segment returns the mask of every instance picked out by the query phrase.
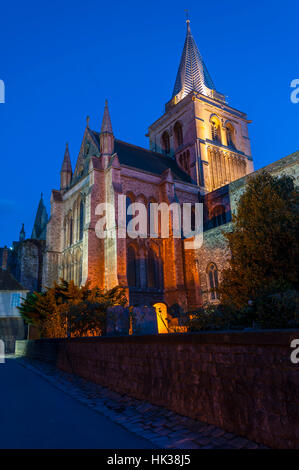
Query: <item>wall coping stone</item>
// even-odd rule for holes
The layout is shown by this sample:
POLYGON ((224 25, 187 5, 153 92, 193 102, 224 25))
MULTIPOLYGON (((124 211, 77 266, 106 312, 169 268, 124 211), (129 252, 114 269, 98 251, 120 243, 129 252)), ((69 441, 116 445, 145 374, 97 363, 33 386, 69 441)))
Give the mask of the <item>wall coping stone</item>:
POLYGON ((120 344, 124 343, 143 344, 151 344, 155 343, 164 344, 211 344, 264 345, 289 346, 292 340, 299 338, 299 329, 289 329, 277 330, 223 331, 210 331, 191 333, 178 333, 147 335, 140 335, 118 336, 66 338, 46 338, 26 341, 29 343, 32 342, 71 343, 110 343, 120 344))

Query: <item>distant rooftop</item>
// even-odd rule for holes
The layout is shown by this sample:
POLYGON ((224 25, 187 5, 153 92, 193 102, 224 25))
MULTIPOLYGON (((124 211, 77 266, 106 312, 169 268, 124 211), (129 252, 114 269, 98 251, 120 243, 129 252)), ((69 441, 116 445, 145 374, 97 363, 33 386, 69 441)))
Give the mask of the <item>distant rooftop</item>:
POLYGON ((1 268, 0 269, 0 291, 8 291, 6 290, 13 291, 26 291, 26 290, 14 277, 10 272, 1 268))

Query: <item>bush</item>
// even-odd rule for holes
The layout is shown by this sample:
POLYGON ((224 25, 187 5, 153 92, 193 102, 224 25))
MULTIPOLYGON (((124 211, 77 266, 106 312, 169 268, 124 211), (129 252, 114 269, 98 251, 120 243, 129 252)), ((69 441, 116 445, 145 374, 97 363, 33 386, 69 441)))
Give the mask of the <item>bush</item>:
POLYGON ((254 301, 239 310, 234 309, 225 305, 221 305, 214 306, 208 305, 197 311, 190 314, 190 319, 188 323, 188 331, 192 332, 208 330, 241 330, 247 328, 274 329, 287 328, 299 328, 299 292, 295 290, 287 290, 280 292, 268 293, 261 295, 254 301))
POLYGON ((284 292, 265 295, 257 298, 252 307, 254 314, 254 318, 257 326, 261 328, 292 328, 299 327, 299 291, 289 290, 284 292))
POLYGON ((39 329, 42 337, 59 337, 76 336, 99 335, 106 333, 106 312, 109 307, 117 305, 125 305, 127 301, 124 289, 118 286, 108 291, 103 291, 96 287, 90 289, 88 283, 84 286, 76 286, 73 281, 68 282, 61 279, 60 283, 55 283, 54 287, 48 288, 42 293, 29 294, 18 309, 26 322, 35 326, 39 329))
POLYGON ((192 332, 208 330, 216 330, 243 329, 252 326, 252 319, 241 311, 234 310, 224 305, 208 305, 197 311, 190 313, 190 319, 188 323, 188 331, 192 332))

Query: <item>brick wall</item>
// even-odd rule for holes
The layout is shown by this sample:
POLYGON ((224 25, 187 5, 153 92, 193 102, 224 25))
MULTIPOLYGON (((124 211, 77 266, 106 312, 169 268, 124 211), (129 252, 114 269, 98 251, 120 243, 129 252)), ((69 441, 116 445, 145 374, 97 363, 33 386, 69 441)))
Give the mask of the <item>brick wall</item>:
POLYGON ((265 331, 261 332, 206 333, 119 337, 27 341, 17 343, 17 353, 52 362, 62 369, 134 397, 165 407, 183 415, 217 425, 227 430, 274 448, 299 448, 299 365, 292 364, 290 360, 291 349, 289 344, 293 338, 299 338, 299 331, 265 331))

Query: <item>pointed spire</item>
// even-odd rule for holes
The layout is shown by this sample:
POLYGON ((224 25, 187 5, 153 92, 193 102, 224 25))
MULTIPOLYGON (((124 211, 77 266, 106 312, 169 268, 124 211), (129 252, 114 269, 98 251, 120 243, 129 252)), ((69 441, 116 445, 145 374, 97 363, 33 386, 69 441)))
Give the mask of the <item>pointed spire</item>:
POLYGON ((186 21, 187 29, 185 41, 180 63, 178 71, 172 96, 174 96, 181 92, 180 100, 183 98, 192 91, 196 91, 209 97, 209 89, 215 90, 215 86, 210 75, 209 74, 191 32, 189 19, 188 16, 186 21))
POLYGON ((46 238, 46 231, 48 219, 48 216, 46 208, 44 204, 43 197, 43 193, 41 193, 41 198, 38 207, 32 232, 31 239, 45 240, 46 238))
POLYGON ((72 169, 70 157, 68 145, 68 142, 66 142, 66 146, 65 151, 63 162, 61 170, 61 172, 72 172, 72 169))
POLYGON ((65 189, 70 185, 72 177, 72 169, 69 151, 68 144, 67 142, 66 145, 64 157, 61 169, 60 176, 60 189, 65 189))
POLYGON ((186 8, 185 12, 186 14, 186 21, 187 27, 187 31, 191 33, 190 27, 189 12, 186 8))
POLYGON ((23 222, 19 237, 19 241, 24 241, 26 237, 25 233, 24 224, 23 222))
MULTIPOLYGON (((111 156, 114 152, 114 138, 108 106, 108 103, 106 99, 105 103, 103 119, 101 128, 100 137, 100 150, 102 157, 105 156, 111 156)), ((107 160, 104 166, 107 164, 109 159, 104 159, 107 160)))
POLYGON ((105 103, 104 112, 102 124, 101 129, 101 133, 108 133, 113 134, 111 121, 108 106, 108 102, 106 98, 105 103))

